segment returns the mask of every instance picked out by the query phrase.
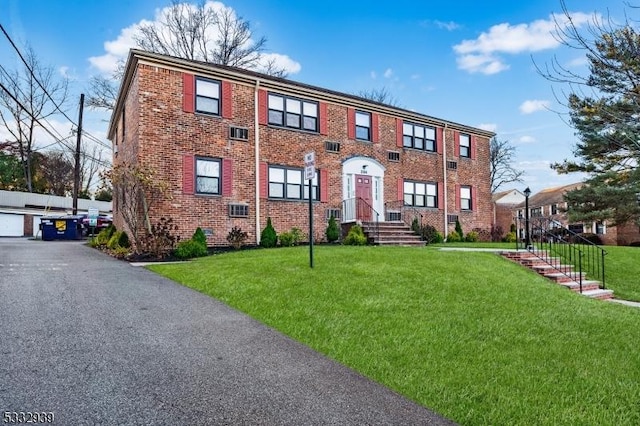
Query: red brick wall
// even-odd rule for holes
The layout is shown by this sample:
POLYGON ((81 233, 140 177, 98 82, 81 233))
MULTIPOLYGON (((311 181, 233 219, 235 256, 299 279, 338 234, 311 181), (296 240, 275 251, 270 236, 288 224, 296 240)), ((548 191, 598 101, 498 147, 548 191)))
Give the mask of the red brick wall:
MULTIPOLYGON (((256 229, 256 187, 254 107, 255 87, 247 83, 232 82, 232 118, 225 118, 183 112, 183 80, 181 72, 160 67, 140 64, 126 99, 127 122, 124 142, 120 140, 115 163, 131 156, 138 156, 141 165, 156 169, 159 178, 169 183, 168 196, 151 208, 152 222, 161 217, 172 217, 177 224, 181 238, 189 238, 197 227, 213 229, 214 235, 209 240, 210 244, 225 245, 228 232, 236 225, 249 233, 248 243, 255 243, 261 229, 256 229), (184 154, 233 160, 233 187, 229 196, 202 196, 183 193, 183 158, 184 154), (227 213, 228 203, 249 204, 249 218, 229 218, 227 213), (249 141, 237 141, 228 139, 230 125, 249 128, 249 141)), ((398 200, 397 178, 443 183, 443 154, 400 148, 396 147, 396 116, 378 112, 379 140, 375 143, 349 140, 347 128, 347 104, 327 102, 327 124, 326 135, 261 125, 259 162, 302 168, 304 153, 314 150, 316 154, 316 168, 327 171, 327 181, 319 184, 327 186, 327 201, 314 203, 315 235, 323 239, 326 226, 326 209, 342 207, 342 161, 353 156, 365 156, 376 160, 386 168, 384 179, 384 201, 398 200), (340 154, 325 152, 326 140, 341 142, 340 154), (387 150, 401 151, 400 162, 388 162, 387 150)), ((485 137, 476 137, 476 159, 459 158, 455 156, 454 133, 450 128, 444 132, 447 160, 459 162, 457 171, 448 170, 448 214, 458 214, 465 233, 475 228, 491 229, 492 211, 489 177, 489 140, 485 137), (473 185, 477 196, 473 201, 473 210, 469 212, 456 212, 457 185, 473 185)), ((277 233, 295 227, 308 230, 308 202, 270 200, 262 198, 259 227, 264 228, 267 217, 271 217, 277 233)), ((444 232, 444 209, 423 209, 426 221, 444 232)), ((122 226, 115 202, 115 226, 122 226)), ((324 102, 321 98, 301 97, 324 102)))

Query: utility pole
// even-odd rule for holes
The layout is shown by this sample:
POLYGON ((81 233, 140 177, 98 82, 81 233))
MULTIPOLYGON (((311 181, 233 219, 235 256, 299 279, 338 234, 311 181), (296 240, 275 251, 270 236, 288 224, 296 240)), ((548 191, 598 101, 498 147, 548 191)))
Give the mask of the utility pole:
POLYGON ((84 94, 81 94, 80 98, 79 113, 78 125, 77 130, 77 139, 75 155, 74 181, 73 194, 73 215, 77 215, 78 197, 79 190, 80 184, 80 160, 81 140, 82 126, 83 114, 84 98, 84 94))

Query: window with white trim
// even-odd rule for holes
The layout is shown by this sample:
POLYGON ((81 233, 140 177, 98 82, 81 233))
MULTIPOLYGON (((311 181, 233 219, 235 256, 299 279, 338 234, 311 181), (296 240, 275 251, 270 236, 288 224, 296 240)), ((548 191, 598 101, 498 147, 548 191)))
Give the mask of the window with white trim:
POLYGON ((220 194, 221 162, 220 160, 207 158, 196 158, 196 193, 201 194, 207 194, 216 195, 220 194))
POLYGON ((273 125, 315 132, 318 132, 318 103, 281 95, 271 94, 268 95, 268 124, 273 125))
POLYGON ((459 136, 460 157, 465 157, 470 158, 471 156, 471 136, 467 134, 462 134, 462 132, 459 136))
POLYGON ((469 186, 461 186, 460 189, 460 204, 461 210, 472 210, 472 194, 471 187, 469 186))
POLYGON ((216 115, 220 115, 220 104, 221 86, 219 81, 200 78, 196 78, 195 98, 196 102, 195 107, 196 112, 211 114, 216 115))
POLYGON ((420 125, 409 123, 403 123, 403 146, 407 148, 411 148, 433 152, 436 152, 436 129, 433 127, 420 125))
POLYGON ((355 114, 355 133, 356 139, 360 140, 371 141, 371 114, 366 112, 356 111, 355 114))
POLYGON ((404 204, 417 207, 429 207, 433 208, 437 207, 437 184, 433 183, 410 181, 404 181, 404 204))
MULTIPOLYGON (((309 187, 308 182, 303 179, 303 169, 274 166, 269 166, 268 177, 269 198, 292 200, 308 200, 309 196, 309 187)), ((312 194, 313 200, 319 200, 318 174, 316 173, 312 181, 312 194)))

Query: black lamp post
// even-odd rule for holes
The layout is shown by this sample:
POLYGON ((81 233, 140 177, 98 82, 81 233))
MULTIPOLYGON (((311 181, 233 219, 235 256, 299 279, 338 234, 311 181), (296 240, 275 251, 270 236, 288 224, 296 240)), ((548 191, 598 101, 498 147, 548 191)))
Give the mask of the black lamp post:
POLYGON ((528 250, 531 244, 529 229, 529 197, 531 193, 531 191, 529 187, 528 187, 524 190, 525 200, 525 245, 527 250, 528 250))

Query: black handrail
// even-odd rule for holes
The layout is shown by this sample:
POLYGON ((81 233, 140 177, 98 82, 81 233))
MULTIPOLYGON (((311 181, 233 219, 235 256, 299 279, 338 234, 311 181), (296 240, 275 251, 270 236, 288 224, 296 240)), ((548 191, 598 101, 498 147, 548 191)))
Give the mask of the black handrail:
POLYGON ((375 241, 379 241, 379 223, 380 213, 373 208, 367 201, 360 197, 357 197, 343 200, 343 222, 357 221, 359 216, 365 216, 365 212, 368 210, 372 219, 375 213, 375 235, 376 233, 375 241))
MULTIPOLYGON (((545 217, 535 217, 529 219, 531 246, 526 248, 524 243, 520 238, 516 238, 516 249, 526 249, 565 275, 578 282, 582 294, 583 278, 586 276, 591 279, 599 281, 601 289, 605 289, 605 261, 606 251, 597 245, 580 235, 563 226, 556 220, 545 217), (578 269, 574 273, 572 268, 565 266, 570 265, 578 269)), ((516 216, 515 220, 518 231, 524 224, 524 218, 516 216)))

